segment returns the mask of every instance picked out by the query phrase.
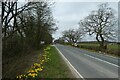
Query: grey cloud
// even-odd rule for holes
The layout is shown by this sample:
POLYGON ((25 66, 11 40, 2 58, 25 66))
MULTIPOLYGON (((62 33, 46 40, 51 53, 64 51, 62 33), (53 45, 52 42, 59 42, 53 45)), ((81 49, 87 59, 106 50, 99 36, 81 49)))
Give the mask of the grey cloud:
MULTIPOLYGON (((58 2, 60 3, 56 3, 55 8, 53 10, 53 14, 54 18, 60 23, 57 23, 57 25, 59 29, 54 35, 53 33, 54 38, 59 38, 57 37, 61 36, 61 32, 64 30, 71 28, 75 28, 74 29, 78 28, 78 22, 82 19, 88 15, 89 15, 92 10, 96 10, 99 4, 104 3, 102 2, 58 2)), ((116 2, 112 2, 110 3, 109 3, 111 7, 115 9, 117 11, 118 9, 117 8, 118 6, 116 2)), ((88 36, 83 40, 89 39, 87 38, 91 38, 91 40, 94 40, 94 35, 92 39, 91 36, 88 36)))

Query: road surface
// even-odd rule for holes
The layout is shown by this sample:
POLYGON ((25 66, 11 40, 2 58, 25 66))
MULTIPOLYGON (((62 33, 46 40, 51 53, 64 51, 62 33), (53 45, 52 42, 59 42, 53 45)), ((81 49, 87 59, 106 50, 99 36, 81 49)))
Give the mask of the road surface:
POLYGON ((118 58, 111 57, 106 55, 103 55, 88 51, 84 50, 69 46, 59 45, 61 44, 57 44, 55 45, 59 50, 68 60, 81 75, 85 78, 118 78, 118 71, 120 67, 118 65, 118 60, 119 62, 118 58))

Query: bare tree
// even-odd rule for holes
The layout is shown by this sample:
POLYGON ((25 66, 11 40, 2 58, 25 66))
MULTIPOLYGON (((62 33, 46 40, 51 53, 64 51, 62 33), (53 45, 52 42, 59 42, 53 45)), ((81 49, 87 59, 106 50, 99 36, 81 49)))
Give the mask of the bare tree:
POLYGON ((15 33, 20 32, 20 28, 19 30, 20 27, 17 26, 17 16, 21 13, 26 9, 28 8, 28 6, 32 3, 29 2, 24 5, 25 6, 20 7, 19 8, 17 3, 19 3, 17 1, 19 0, 11 0, 7 1, 9 0, 5 0, 2 2, 1 3, 2 10, 1 13, 2 29, 2 38, 4 47, 3 47, 5 50, 7 43, 6 44, 7 39, 8 39, 12 38, 15 33))
POLYGON ((77 43, 79 39, 80 41, 81 37, 83 34, 80 30, 68 29, 70 30, 67 30, 63 31, 63 38, 68 41, 68 42, 72 44, 73 43, 77 43))
MULTIPOLYGON (((44 40, 45 44, 49 44, 52 43, 53 38, 52 37, 52 32, 56 31, 54 19, 52 15, 52 10, 51 12, 52 3, 51 5, 48 1, 30 2, 24 2, 27 3, 20 6, 17 6, 21 4, 16 0, 7 0, 3 2, 2 3, 2 36, 3 34, 2 41, 3 41, 2 48, 3 55, 2 55, 4 63, 2 64, 6 64, 3 67, 7 67, 8 62, 7 64, 6 58, 9 62, 9 58, 16 56, 24 55, 30 53, 28 53, 31 49, 34 50, 42 48, 44 44, 40 44, 42 40, 43 42, 44 40)), ((10 75, 8 74, 6 68, 4 68, 3 71, 3 78, 5 78, 10 75)), ((14 76, 10 76, 10 78, 12 77, 14 76)))
POLYGON ((24 10, 28 8, 28 6, 32 3, 29 2, 27 3, 23 6, 22 7, 18 7, 17 2, 17 0, 13 1, 11 0, 7 1, 7 0, 3 2, 2 3, 2 17, 1 15, 2 21, 2 32, 5 40, 7 36, 8 37, 12 35, 17 31, 19 30, 17 27, 17 20, 16 19, 18 15, 24 11, 24 10), (8 30, 9 32, 9 30, 13 32, 9 34, 8 30))
POLYGON ((89 33, 89 35, 95 34, 96 35, 96 39, 100 45, 100 46, 102 49, 106 49, 107 45, 106 47, 105 41, 109 39, 113 39, 115 36, 114 28, 115 28, 117 20, 115 16, 115 12, 114 14, 115 11, 110 7, 109 7, 107 3, 102 3, 104 4, 99 5, 99 9, 95 11, 92 11, 90 15, 85 18, 85 19, 80 21, 79 24, 80 28, 81 26, 85 32, 89 33))
MULTIPOLYGON (((52 5, 50 1, 50 4, 48 1, 32 2, 27 2, 21 6, 17 6, 20 5, 18 1, 16 0, 7 0, 1 3, 3 4, 1 5, 2 9, 2 27, 2 33, 3 49, 4 53, 7 53, 7 50, 11 48, 14 52, 14 46, 15 46, 19 45, 19 49, 21 49, 20 47, 24 46, 24 50, 30 48, 37 48, 41 47, 40 43, 43 39, 48 43, 52 42, 52 35, 50 34, 56 30, 55 25, 54 18, 53 18, 51 9, 52 5), (23 43, 23 45, 21 44, 18 43, 23 43), (47 40, 48 39, 50 40, 47 40)), ((17 49, 16 50, 17 52, 17 49)))

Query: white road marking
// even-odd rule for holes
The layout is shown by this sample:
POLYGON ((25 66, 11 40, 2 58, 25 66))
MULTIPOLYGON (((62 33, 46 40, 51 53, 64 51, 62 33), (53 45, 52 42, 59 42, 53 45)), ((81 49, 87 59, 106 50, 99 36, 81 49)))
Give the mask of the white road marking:
POLYGON ((68 60, 57 47, 55 45, 55 47, 63 58, 67 61, 67 62, 73 69, 78 75, 78 76, 84 80, 86 80, 84 78, 74 67, 68 60))
POLYGON ((105 55, 112 58, 116 58, 115 59, 117 58, 118 59, 120 58, 110 55, 105 55))
POLYGON ((106 53, 102 54, 98 54, 100 55, 102 55, 105 56, 103 55, 113 58, 117 59, 115 58, 119 59, 120 58, 110 55, 109 55, 106 53))
POLYGON ((120 67, 120 66, 117 65, 109 62, 107 61, 105 61, 99 58, 97 58, 87 54, 83 54, 94 59, 96 59, 103 62, 110 64, 117 67, 120 67))

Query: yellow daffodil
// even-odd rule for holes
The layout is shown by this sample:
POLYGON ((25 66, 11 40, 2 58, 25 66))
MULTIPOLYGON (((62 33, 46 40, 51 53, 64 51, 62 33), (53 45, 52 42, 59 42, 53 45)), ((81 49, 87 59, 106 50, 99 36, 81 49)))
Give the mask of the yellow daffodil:
POLYGON ((34 70, 29 70, 28 73, 30 72, 34 72, 34 70))
POLYGON ((31 76, 31 73, 29 73, 28 76, 31 76))
POLYGON ((17 76, 15 77, 20 79, 23 78, 31 77, 35 78, 38 74, 39 72, 43 70, 44 66, 43 66, 46 61, 47 63, 50 59, 51 54, 49 53, 50 47, 48 47, 44 49, 44 54, 43 54, 41 59, 39 63, 34 63, 30 70, 27 72, 27 74, 17 76))
POLYGON ((20 78, 18 76, 15 78, 20 78))

